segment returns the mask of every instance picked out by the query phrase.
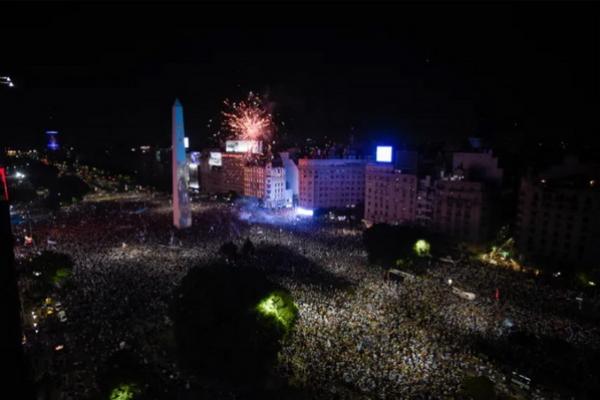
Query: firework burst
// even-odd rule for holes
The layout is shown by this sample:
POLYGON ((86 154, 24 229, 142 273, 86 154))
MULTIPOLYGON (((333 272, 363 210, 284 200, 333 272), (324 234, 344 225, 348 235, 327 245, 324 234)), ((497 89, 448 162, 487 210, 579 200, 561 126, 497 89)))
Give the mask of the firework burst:
POLYGON ((227 110, 222 112, 224 119, 224 129, 233 137, 244 140, 257 140, 269 142, 275 129, 272 116, 265 101, 260 97, 250 92, 246 100, 235 103, 225 99, 224 104, 227 110))

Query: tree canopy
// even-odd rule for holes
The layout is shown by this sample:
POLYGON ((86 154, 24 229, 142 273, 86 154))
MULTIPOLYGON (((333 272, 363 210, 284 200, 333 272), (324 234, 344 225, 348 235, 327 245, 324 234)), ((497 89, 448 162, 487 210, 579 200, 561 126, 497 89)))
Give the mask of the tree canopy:
POLYGON ((288 292, 267 279, 264 273, 247 265, 243 267, 220 261, 192 269, 176 290, 171 308, 171 316, 174 322, 175 336, 178 349, 178 358, 182 367, 201 376, 207 376, 231 383, 246 386, 260 386, 275 363, 281 344, 281 340, 292 327, 297 315, 297 310, 288 292))
POLYGON ((400 226, 393 226, 386 224, 375 224, 364 232, 363 240, 367 251, 370 262, 393 266, 396 260, 401 259, 412 258, 416 256, 429 256, 432 247, 431 244, 432 240, 431 235, 419 228, 400 226))

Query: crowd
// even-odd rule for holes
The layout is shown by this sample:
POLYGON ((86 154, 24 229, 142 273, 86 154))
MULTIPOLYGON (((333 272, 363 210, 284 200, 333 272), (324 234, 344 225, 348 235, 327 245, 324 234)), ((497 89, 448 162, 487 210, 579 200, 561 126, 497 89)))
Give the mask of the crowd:
MULTIPOLYGON (((202 202, 193 204, 193 227, 180 233, 172 229, 170 201, 164 195, 140 192, 133 196, 104 199, 98 194, 50 218, 34 222, 33 228, 37 246, 17 248, 17 259, 24 259, 44 246, 69 254, 74 260, 73 284, 62 299, 68 318, 61 332, 64 343, 59 371, 63 399, 82 399, 97 390, 96 378, 99 366, 118 350, 128 349, 134 352, 162 378, 164 387, 188 385, 188 378, 179 371, 164 339, 171 323, 168 317, 168 304, 173 290, 190 268, 214 258, 223 242, 232 241, 241 245, 249 237, 258 250, 274 245, 288 248, 295 256, 280 259, 276 269, 267 271, 273 278, 290 290, 299 307, 299 317, 295 329, 286 339, 279 360, 279 371, 294 383, 310 387, 328 399, 335 393, 361 392, 377 398, 455 398, 464 376, 485 374, 495 379, 501 376, 500 368, 479 355, 468 343, 472 335, 495 337, 506 334, 504 322, 508 319, 515 325, 536 335, 554 335, 575 344, 598 348, 600 335, 595 326, 569 318, 565 311, 572 303, 573 293, 555 291, 509 272, 473 261, 464 261, 454 265, 435 261, 427 267, 428 273, 412 281, 396 282, 385 281, 381 270, 368 264, 360 230, 338 223, 290 220, 283 224, 251 224, 239 218, 240 211, 235 204, 202 202), (447 281, 450 277, 455 284, 476 294, 476 299, 471 302, 453 294, 447 281)), ((30 343, 36 342, 35 335, 30 333, 30 343)))

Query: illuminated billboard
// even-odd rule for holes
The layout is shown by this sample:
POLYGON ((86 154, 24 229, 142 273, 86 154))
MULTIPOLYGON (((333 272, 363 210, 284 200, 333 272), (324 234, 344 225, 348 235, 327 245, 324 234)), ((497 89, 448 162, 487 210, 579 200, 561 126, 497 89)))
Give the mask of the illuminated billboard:
POLYGON ((377 146, 376 153, 376 161, 379 162, 392 162, 392 147, 390 146, 377 146))
POLYGON ((6 179, 6 175, 5 168, 1 167, 0 168, 0 185, 1 183, 2 187, 0 190, 0 195, 3 196, 3 201, 8 201, 8 189, 6 179))
POLYGON ((50 150, 55 151, 59 149, 59 145, 57 139, 58 132, 49 130, 45 132, 48 138, 47 147, 50 150))
POLYGON ((296 213, 298 216, 302 216, 311 217, 314 215, 314 211, 312 209, 308 209, 301 207, 297 207, 296 209, 296 213))
POLYGON ((208 162, 209 165, 212 166, 222 166, 222 153, 220 152, 210 152, 210 156, 208 162))
POLYGON ((201 154, 200 152, 190 152, 189 155, 190 160, 190 164, 200 164, 201 154))
POLYGON ((226 140, 226 152, 239 153, 249 153, 258 154, 262 153, 262 142, 254 140, 226 140))

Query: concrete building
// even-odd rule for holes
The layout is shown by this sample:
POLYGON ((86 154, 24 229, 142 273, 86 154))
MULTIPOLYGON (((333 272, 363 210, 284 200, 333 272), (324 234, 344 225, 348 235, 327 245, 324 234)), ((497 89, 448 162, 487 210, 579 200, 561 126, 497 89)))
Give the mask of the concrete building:
POLYGON ((270 162, 259 165, 247 165, 244 169, 244 195, 258 199, 265 208, 279 208, 292 206, 292 194, 291 190, 286 190, 286 177, 284 168, 275 166, 270 162))
POLYGON ((408 224, 414 223, 416 216, 417 176, 413 174, 407 174, 389 164, 375 163, 370 163, 366 165, 365 192, 365 220, 371 223, 408 224))
POLYGON ((452 155, 452 170, 455 171, 462 170, 466 179, 471 181, 484 182, 490 185, 499 187, 501 185, 503 177, 503 170, 498 167, 498 159, 492 155, 491 151, 485 152, 454 152, 452 155))
POLYGON ((232 153, 209 152, 202 157, 200 164, 200 187, 203 192, 213 194, 224 194, 234 192, 240 195, 244 195, 244 169, 246 162, 246 158, 244 154, 232 153), (220 155, 218 164, 214 162, 215 158, 210 155, 216 153, 220 155))
POLYGON ((292 198, 292 202, 294 205, 298 203, 299 193, 299 172, 298 165, 292 160, 290 152, 280 152, 279 155, 281 159, 282 164, 285 170, 286 190, 291 191, 292 198))
POLYGON ((429 175, 418 180, 416 202, 415 224, 428 229, 431 225, 433 217, 433 204, 435 193, 434 183, 429 175))
POLYGON ((199 169, 200 167, 200 189, 202 192, 211 194, 220 193, 222 176, 222 164, 219 159, 219 163, 216 166, 210 155, 217 152, 207 151, 202 154, 199 169))
POLYGON ((222 153, 222 172, 219 191, 221 193, 225 193, 234 192, 240 195, 244 194, 244 167, 246 162, 246 158, 244 154, 230 153, 222 153))
POLYGON ((528 258, 557 265, 584 266, 597 265, 600 254, 600 171, 597 167, 585 166, 573 160, 568 160, 565 164, 536 175, 531 174, 523 178, 520 187, 516 225, 515 240, 520 251, 528 258))
POLYGON ((18 397, 26 400, 36 398, 32 390, 34 386, 28 368, 27 360, 24 353, 22 323, 22 308, 19 294, 18 275, 15 265, 14 248, 15 239, 12 232, 11 223, 10 208, 6 178, 6 171, 4 167, 0 167, 0 265, 3 265, 0 269, 0 317, 3 321, 0 325, 0 351, 2 355, 0 359, 0 364, 4 366, 4 390, 10 390, 19 393, 18 397))
POLYGON ((298 164, 299 174, 299 205, 304 208, 311 209, 340 208, 353 207, 364 203, 365 191, 365 160, 351 159, 300 159, 298 164))
POLYGON ((468 181, 459 176, 453 176, 437 180, 434 185, 435 193, 433 199, 433 217, 431 223, 432 230, 449 236, 457 240, 471 242, 479 242, 487 238, 489 234, 489 224, 490 210, 485 185, 481 182, 468 181))

